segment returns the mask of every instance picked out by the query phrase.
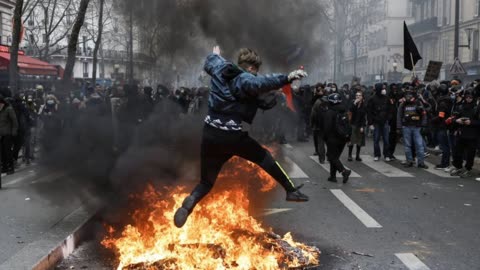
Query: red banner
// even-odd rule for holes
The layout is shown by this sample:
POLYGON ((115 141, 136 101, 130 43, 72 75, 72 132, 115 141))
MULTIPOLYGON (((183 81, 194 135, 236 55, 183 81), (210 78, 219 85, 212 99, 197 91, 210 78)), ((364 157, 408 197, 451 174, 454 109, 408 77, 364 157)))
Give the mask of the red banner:
POLYGON ((288 84, 282 88, 284 95, 285 93, 286 98, 286 102, 287 106, 291 111, 296 112, 293 101, 293 94, 291 84, 288 84))

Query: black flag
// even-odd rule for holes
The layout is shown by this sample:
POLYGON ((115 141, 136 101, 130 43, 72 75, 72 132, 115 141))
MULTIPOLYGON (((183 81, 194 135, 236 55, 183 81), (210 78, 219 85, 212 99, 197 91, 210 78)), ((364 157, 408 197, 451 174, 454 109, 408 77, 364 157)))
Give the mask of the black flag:
POLYGON ((422 59, 422 58, 412 38, 405 22, 404 20, 404 68, 407 69, 411 71, 414 67, 417 62, 422 59))

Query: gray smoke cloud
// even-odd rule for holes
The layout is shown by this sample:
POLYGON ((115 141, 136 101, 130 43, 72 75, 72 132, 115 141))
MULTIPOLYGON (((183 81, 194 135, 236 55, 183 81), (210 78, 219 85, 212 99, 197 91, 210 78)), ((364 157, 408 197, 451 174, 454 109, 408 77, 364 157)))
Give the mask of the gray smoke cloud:
POLYGON ((322 4, 317 0, 244 0, 240 1, 224 0, 143 0, 134 4, 132 0, 123 0, 124 5, 120 5, 120 11, 128 18, 130 12, 134 12, 134 20, 139 32, 140 44, 153 52, 163 67, 164 76, 171 72, 173 66, 181 73, 187 73, 193 68, 201 68, 201 62, 213 45, 218 44, 222 47, 225 56, 234 61, 235 53, 239 48, 248 47, 257 50, 261 55, 265 64, 264 71, 286 72, 303 65, 308 70, 313 70, 324 61, 323 53, 322 33, 326 33, 326 28, 322 14, 322 4))

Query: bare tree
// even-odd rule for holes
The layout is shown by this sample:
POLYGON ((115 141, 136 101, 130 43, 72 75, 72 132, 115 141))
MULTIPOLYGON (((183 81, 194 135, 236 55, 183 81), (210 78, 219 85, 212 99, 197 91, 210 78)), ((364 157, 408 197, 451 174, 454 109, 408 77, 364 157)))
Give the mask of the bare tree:
POLYGON ((21 36, 22 13, 24 1, 22 0, 17 0, 14 11, 13 24, 13 37, 10 55, 9 77, 10 81, 9 83, 12 93, 18 92, 18 85, 19 81, 18 72, 18 53, 21 36))
MULTIPOLYGON (((380 15, 378 7, 381 1, 375 0, 328 0, 325 9, 320 10, 327 20, 330 33, 335 36, 334 68, 334 80, 338 80, 340 77, 342 62, 343 64, 345 42, 349 40, 356 50, 358 36, 361 31, 366 31, 366 27, 371 22, 372 17, 380 15)), ((356 52, 354 52, 354 66, 356 66, 356 52)))
POLYGON ((95 41, 95 45, 93 53, 93 62, 92 81, 92 85, 96 85, 96 80, 98 53, 102 40, 103 29, 104 23, 103 19, 104 5, 104 0, 99 0, 99 4, 98 25, 98 33, 97 37, 95 41))
POLYGON ((68 53, 67 58, 63 80, 63 85, 65 89, 69 89, 71 85, 72 81, 73 73, 73 69, 75 64, 77 48, 78 40, 80 31, 84 23, 87 10, 90 0, 81 0, 79 7, 77 16, 71 32, 69 41, 68 46, 68 53))
POLYGON ((33 54, 43 60, 47 60, 52 55, 66 48, 67 47, 61 45, 70 31, 72 24, 70 18, 74 16, 75 12, 73 8, 73 0, 50 0, 36 1, 30 0, 31 2, 29 7, 23 10, 27 14, 23 17, 27 22, 28 41, 35 53, 33 54), (28 17, 28 21, 24 18, 28 17))

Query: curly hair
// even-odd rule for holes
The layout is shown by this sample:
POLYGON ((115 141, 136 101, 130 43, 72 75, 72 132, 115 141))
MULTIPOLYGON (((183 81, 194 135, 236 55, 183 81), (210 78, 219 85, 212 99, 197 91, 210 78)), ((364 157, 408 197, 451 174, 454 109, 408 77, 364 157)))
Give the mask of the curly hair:
POLYGON ((241 67, 243 68, 247 68, 249 66, 253 66, 258 69, 259 69, 262 64, 262 61, 259 55, 254 50, 247 48, 241 48, 238 55, 238 60, 237 64, 241 67))

